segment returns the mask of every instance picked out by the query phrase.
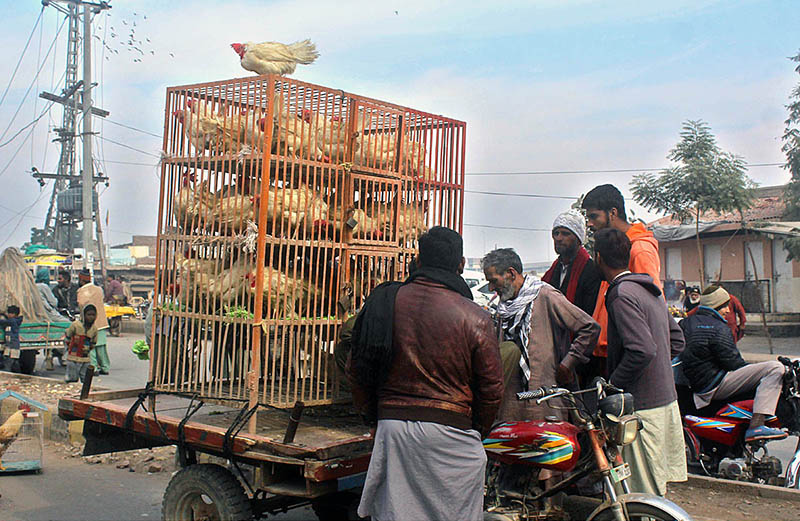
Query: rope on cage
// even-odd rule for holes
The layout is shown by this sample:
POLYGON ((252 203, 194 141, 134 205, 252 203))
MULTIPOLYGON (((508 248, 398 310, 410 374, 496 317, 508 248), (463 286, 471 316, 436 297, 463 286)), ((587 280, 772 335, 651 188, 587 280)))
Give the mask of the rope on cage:
POLYGON ((258 225, 252 220, 248 220, 245 231, 243 234, 238 235, 238 241, 241 245, 242 249, 245 253, 251 254, 256 253, 258 237, 258 225))
POLYGON ((163 150, 160 153, 159 161, 157 165, 158 167, 162 166, 163 162, 169 160, 171 160, 175 158, 175 156, 163 150))

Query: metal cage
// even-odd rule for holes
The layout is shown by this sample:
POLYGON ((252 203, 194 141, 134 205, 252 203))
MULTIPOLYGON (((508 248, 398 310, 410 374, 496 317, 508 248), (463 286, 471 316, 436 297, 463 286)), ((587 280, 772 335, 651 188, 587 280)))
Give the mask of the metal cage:
POLYGON ((380 282, 404 277, 419 236, 431 226, 442 225, 462 231, 466 123, 392 104, 279 76, 268 75, 168 88, 161 174, 153 337, 150 377, 155 389, 222 401, 287 407, 301 400, 307 405, 328 404, 348 399, 337 379, 333 355, 341 323, 360 307, 369 291, 380 282))
POLYGON ((45 405, 12 391, 6 391, 0 394, 0 426, 5 425, 4 435, 0 441, 0 472, 38 471, 42 468, 44 433, 44 420, 43 416, 47 409, 45 405), (19 411, 25 415, 19 419, 11 417, 19 411))

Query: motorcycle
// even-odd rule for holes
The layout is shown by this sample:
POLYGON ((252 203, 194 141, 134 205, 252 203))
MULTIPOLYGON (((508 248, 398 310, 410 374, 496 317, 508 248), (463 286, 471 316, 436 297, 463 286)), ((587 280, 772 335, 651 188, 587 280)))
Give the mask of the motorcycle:
POLYGON ((775 417, 769 417, 765 424, 770 427, 786 429, 791 436, 799 436, 794 455, 782 476, 782 465, 779 459, 770 455, 767 446, 770 440, 761 440, 749 443, 745 442, 745 434, 752 416, 754 391, 720 401, 713 401, 707 406, 699 410, 694 406, 693 394, 687 385, 676 384, 683 423, 687 462, 690 472, 715 477, 781 486, 800 489, 800 361, 779 356, 778 360, 785 365, 783 385, 775 417))
POLYGON ((529 521, 551 519, 559 512, 547 508, 545 500, 575 486, 584 487, 602 484, 603 502, 592 512, 586 521, 628 521, 641 520, 668 521, 691 520, 690 516, 676 504, 656 495, 631 492, 626 479, 631 476, 631 468, 622 458, 621 447, 634 442, 641 427, 641 421, 633 412, 633 397, 598 378, 594 388, 577 391, 556 387, 544 388, 516 394, 518 400, 536 400, 538 404, 561 398, 570 416, 570 422, 551 420, 505 422, 495 426, 483 442, 488 458, 484 505, 486 521, 529 521), (564 473, 564 479, 544 489, 540 483, 540 471, 545 469, 564 473), (588 400, 580 400, 579 394, 597 393, 588 400), (589 408, 586 403, 596 404, 589 408))

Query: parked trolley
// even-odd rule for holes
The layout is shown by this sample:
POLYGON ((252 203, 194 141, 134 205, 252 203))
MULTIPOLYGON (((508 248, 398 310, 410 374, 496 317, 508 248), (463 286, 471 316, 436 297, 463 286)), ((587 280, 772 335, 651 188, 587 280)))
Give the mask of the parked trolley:
POLYGON ((371 290, 382 281, 405 278, 419 236, 431 226, 442 225, 462 231, 466 123, 452 119, 279 76, 269 75, 167 88, 149 381, 145 389, 95 393, 59 401, 59 413, 65 419, 85 419, 86 455, 161 445, 176 445, 182 470, 173 477, 163 499, 163 519, 191 519, 202 513, 212 519, 230 520, 280 511, 311 502, 321 519, 345 519, 353 513, 371 451, 371 436, 351 408, 348 387, 334 355, 341 323, 358 310, 371 290), (228 467, 197 463, 198 452, 228 460, 228 467))

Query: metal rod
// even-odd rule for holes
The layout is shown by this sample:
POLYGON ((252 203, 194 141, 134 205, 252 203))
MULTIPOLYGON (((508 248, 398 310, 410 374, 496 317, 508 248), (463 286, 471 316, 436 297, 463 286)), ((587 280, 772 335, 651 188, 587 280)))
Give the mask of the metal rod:
POLYGON ((80 399, 85 400, 88 396, 90 392, 91 388, 92 381, 94 376, 95 369, 93 365, 89 365, 86 372, 82 385, 80 393, 80 399))
POLYGON ((283 441, 284 444, 293 443, 302 415, 304 408, 304 403, 301 401, 296 401, 292 410, 283 441))

